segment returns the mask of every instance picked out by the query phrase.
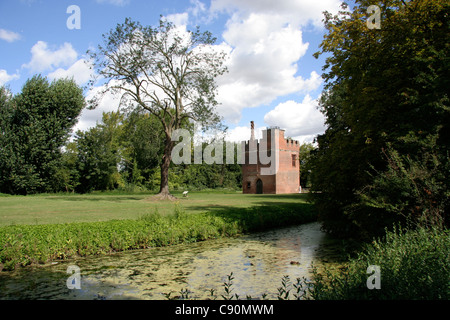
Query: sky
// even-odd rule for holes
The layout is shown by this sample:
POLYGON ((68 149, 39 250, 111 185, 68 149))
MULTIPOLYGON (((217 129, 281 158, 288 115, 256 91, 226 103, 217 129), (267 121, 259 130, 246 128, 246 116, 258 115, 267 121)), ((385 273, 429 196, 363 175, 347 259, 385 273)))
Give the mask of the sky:
MULTIPOLYGON (((248 140, 250 136, 250 121, 255 121, 256 136, 261 138, 261 130, 270 126, 277 126, 285 130, 285 135, 303 142, 310 142, 325 130, 324 118, 317 108, 317 101, 323 89, 322 68, 326 57, 314 58, 325 33, 322 20, 324 11, 335 13, 339 10, 340 0, 169 0, 162 1, 149 0, 0 0, 0 86, 5 85, 15 94, 20 92, 25 82, 36 74, 41 74, 51 80, 68 77, 73 79, 81 86, 86 86, 93 72, 87 63, 88 58, 86 52, 102 43, 102 36, 129 17, 145 25, 157 26, 161 15, 178 25, 192 30, 198 25, 202 31, 210 31, 217 39, 216 45, 226 49, 228 72, 217 79, 218 89, 217 99, 220 104, 217 110, 228 127, 228 139, 234 141, 248 140)), ((103 112, 116 111, 119 106, 119 100, 107 95, 96 110, 84 110, 74 130, 86 130, 100 121, 103 112)), ((91 93, 86 89, 85 94, 88 99, 91 93)))

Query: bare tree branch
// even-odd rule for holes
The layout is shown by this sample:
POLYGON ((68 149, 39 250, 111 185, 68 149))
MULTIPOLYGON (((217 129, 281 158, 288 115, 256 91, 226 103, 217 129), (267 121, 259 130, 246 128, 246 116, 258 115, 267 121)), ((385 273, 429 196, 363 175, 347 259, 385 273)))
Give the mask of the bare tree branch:
POLYGON ((104 36, 104 44, 98 46, 98 52, 88 52, 92 60, 98 75, 107 79, 104 93, 108 91, 121 92, 127 99, 155 116, 162 124, 166 137, 166 144, 161 171, 161 193, 168 192, 167 177, 173 145, 171 138, 173 131, 182 127, 189 119, 207 123, 221 123, 215 109, 216 105, 215 94, 216 87, 215 78, 227 71, 224 65, 225 53, 202 49, 213 44, 215 40, 209 32, 200 33, 198 29, 193 32, 181 33, 172 23, 161 19, 158 27, 143 27, 137 22, 126 19, 124 24, 120 24, 104 36))

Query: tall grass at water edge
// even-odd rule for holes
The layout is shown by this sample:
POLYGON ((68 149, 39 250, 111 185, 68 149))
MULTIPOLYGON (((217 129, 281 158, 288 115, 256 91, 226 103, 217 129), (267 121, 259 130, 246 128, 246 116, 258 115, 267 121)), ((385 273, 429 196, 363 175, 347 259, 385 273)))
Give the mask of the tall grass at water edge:
POLYGON ((161 215, 156 211, 152 213, 143 215, 136 220, 116 220, 95 222, 36 225, 17 225, 0 227, 0 270, 7 271, 13 270, 19 266, 26 266, 32 264, 43 264, 52 261, 84 256, 105 254, 121 251, 166 246, 184 243, 189 243, 223 237, 232 237, 244 233, 315 221, 316 215, 311 205, 299 203, 291 204, 258 206, 245 208, 225 208, 211 212, 186 214, 182 208, 176 206, 172 215, 161 215))
POLYGON ((450 300, 450 230, 444 230, 434 228, 421 228, 414 230, 404 230, 396 227, 393 231, 387 233, 383 239, 378 239, 367 245, 358 253, 357 257, 352 259, 343 267, 339 270, 327 270, 322 273, 314 272, 314 281, 308 285, 309 297, 316 300, 450 300), (368 289, 367 281, 371 275, 367 268, 372 265, 380 267, 379 282, 380 288, 368 289))

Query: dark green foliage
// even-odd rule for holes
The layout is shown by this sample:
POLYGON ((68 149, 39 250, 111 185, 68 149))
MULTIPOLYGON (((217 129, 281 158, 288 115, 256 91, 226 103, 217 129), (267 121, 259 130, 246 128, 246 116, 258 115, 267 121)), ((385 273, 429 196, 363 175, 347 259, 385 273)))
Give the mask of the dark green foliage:
POLYGON ((120 176, 118 172, 118 167, 120 160, 120 144, 118 140, 121 123, 122 117, 119 112, 111 112, 103 115, 103 122, 95 127, 85 132, 78 131, 76 139, 78 158, 77 167, 79 175, 79 182, 76 191, 82 193, 89 192, 95 190, 111 190, 117 188, 119 185, 120 176))
MULTIPOLYGON (((105 113, 101 122, 94 127, 84 132, 78 131, 73 142, 67 143, 68 135, 84 105, 82 91, 73 82, 66 80, 59 80, 51 84, 44 78, 37 76, 27 82, 22 93, 14 97, 3 87, 0 92, 0 123, 1 127, 0 144, 0 192, 11 194, 28 194, 59 191, 84 193, 96 190, 104 191, 115 189, 125 190, 129 192, 147 190, 153 191, 160 187, 160 167, 165 141, 162 125, 158 117, 140 109, 124 114, 120 112, 105 113)), ((199 190, 207 188, 222 188, 239 189, 241 185, 241 165, 206 165, 175 165, 171 163, 170 186, 175 189, 199 190)), ((182 127, 190 127, 185 122, 182 127)))
POLYGON ((74 192, 78 186, 80 182, 80 174, 78 162, 78 156, 77 145, 73 142, 69 142, 65 147, 65 149, 62 155, 62 165, 56 173, 56 180, 60 182, 57 190, 60 191, 70 192, 74 192))
POLYGON ((315 147, 311 144, 309 143, 307 144, 302 144, 300 147, 299 155, 300 163, 300 183, 302 188, 308 188, 311 186, 311 182, 312 162, 312 157, 315 151, 315 147))
POLYGON ((119 158, 117 152, 109 142, 102 132, 94 128, 86 132, 78 132, 77 135, 78 162, 77 162, 79 177, 79 182, 76 191, 80 193, 84 193, 96 190, 111 190, 118 187, 117 180, 117 166, 119 158))
MULTIPOLYGON (((65 153, 66 167, 61 173, 68 180, 67 185, 74 185, 77 192, 84 193, 96 190, 101 191, 119 189, 131 192, 139 190, 147 190, 156 191, 160 186, 160 179, 159 168, 164 147, 164 138, 161 132, 161 125, 154 115, 136 111, 126 115, 118 112, 104 113, 102 122, 85 132, 78 132, 74 144, 69 144, 65 153), (75 172, 73 168, 73 160, 75 160, 75 172)), ((184 164, 176 165, 172 163, 170 167, 170 188, 176 190, 197 190, 221 188, 241 189, 241 166, 237 164, 225 164, 226 151, 224 142, 223 160, 224 164, 184 164)), ((204 143, 202 147, 203 149, 208 145, 204 143)), ((193 154, 191 163, 195 161, 193 154)), ((68 188, 61 188, 64 192, 68 188)))
POLYGON ((413 226, 435 226, 441 228, 448 227, 450 223, 448 213, 450 206, 450 193, 448 182, 449 162, 441 158, 434 148, 436 144, 430 140, 428 145, 422 149, 422 158, 415 160, 410 155, 402 156, 396 151, 391 148, 387 149, 386 156, 388 167, 386 171, 377 173, 374 178, 374 182, 359 193, 361 201, 354 207, 362 206, 387 213, 390 217, 394 217, 408 223, 413 226))
POLYGON ((58 170, 62 167, 62 157, 61 148, 65 145, 72 127, 76 124, 77 118, 84 106, 84 99, 82 91, 72 80, 58 80, 49 84, 48 80, 40 76, 36 76, 26 82, 21 93, 10 99, 5 99, 4 89, 2 89, 2 104, 1 119, 2 135, 1 139, 2 147, 0 158, 2 176, 0 180, 0 191, 5 193, 18 194, 29 194, 41 192, 52 192, 59 191, 61 181, 56 179, 58 170))
MULTIPOLYGON (((204 163, 200 164, 194 164, 194 152, 192 152, 191 165, 173 165, 172 168, 173 174, 178 177, 178 185, 172 187, 184 188, 190 190, 197 190, 208 189, 225 188, 237 190, 241 189, 242 185, 242 174, 241 165, 237 164, 236 153, 235 154, 234 164, 226 164, 226 155, 227 141, 222 140, 223 153, 222 164, 215 163, 211 164, 204 163)), ((208 144, 203 142, 201 149, 203 153, 208 144)))
POLYGON ((120 140, 123 147, 123 156, 122 161, 123 167, 122 172, 124 179, 129 185, 136 186, 145 186, 149 187, 148 182, 151 178, 155 168, 159 167, 163 151, 163 145, 164 141, 162 125, 156 117, 152 116, 147 113, 143 113, 139 111, 134 111, 127 115, 123 121, 123 127, 121 133, 120 140))
POLYGON ((397 300, 435 300, 439 299, 446 300, 450 299, 450 235, 447 231, 443 231, 435 228, 429 229, 420 228, 415 231, 406 231, 398 228, 386 234, 385 239, 376 241, 366 247, 356 258, 351 260, 344 268, 338 271, 329 269, 324 273, 315 272, 315 276, 313 282, 309 284, 309 298, 317 300, 348 300, 367 299, 372 300, 376 299, 397 300), (368 265, 376 265, 380 267, 380 289, 368 290, 367 285, 367 279, 371 276, 367 272, 368 265))
POLYGON ((326 84, 320 105, 326 117, 327 131, 317 139, 320 148, 315 153, 312 174, 314 195, 324 228, 338 236, 355 236, 369 239, 384 232, 384 228, 396 222, 406 222, 406 217, 424 213, 429 209, 430 202, 412 199, 438 189, 438 193, 432 201, 440 202, 432 205, 442 208, 441 215, 448 215, 448 202, 444 197, 448 194, 449 176, 448 163, 450 149, 449 130, 450 109, 448 91, 449 83, 448 34, 450 26, 447 18, 450 8, 448 1, 379 1, 382 17, 381 30, 370 30, 366 24, 367 15, 366 10, 372 1, 358 0, 354 9, 336 16, 326 15, 325 23, 328 33, 321 45, 322 53, 332 53, 326 60, 324 77, 326 84), (400 163, 392 163, 392 154, 385 155, 388 147, 398 154, 405 167, 404 171, 395 169, 400 163), (374 202, 389 198, 390 208, 374 202), (370 189, 373 202, 361 197, 370 189), (419 206, 411 211, 412 204, 419 206), (411 187, 418 189, 413 194, 411 187), (402 211, 392 211, 394 207, 402 211), (429 189, 432 184, 437 188, 429 189))
POLYGON ((233 273, 231 271, 230 275, 228 275, 226 280, 223 284, 225 294, 221 297, 225 300, 232 300, 233 298, 232 290, 234 289, 232 288, 234 277, 233 278, 233 273))

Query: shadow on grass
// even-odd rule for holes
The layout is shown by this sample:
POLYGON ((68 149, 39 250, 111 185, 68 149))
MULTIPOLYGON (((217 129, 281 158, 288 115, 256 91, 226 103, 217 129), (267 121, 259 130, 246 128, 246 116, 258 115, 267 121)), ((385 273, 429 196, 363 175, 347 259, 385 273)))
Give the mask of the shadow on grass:
POLYGON ((52 200, 75 201, 73 202, 82 201, 91 201, 96 202, 100 201, 115 202, 120 202, 134 200, 141 200, 143 199, 142 195, 141 197, 133 196, 114 196, 109 195, 105 196, 67 196, 49 197, 46 199, 51 200, 52 200))
POLYGON ((304 194, 296 193, 294 194, 255 194, 251 195, 247 194, 247 196, 251 196, 255 198, 264 199, 268 199, 287 200, 302 200, 306 201, 307 199, 308 194, 304 194))
POLYGON ((255 206, 242 208, 243 207, 219 206, 209 207, 208 214, 219 217, 229 222, 238 224, 244 232, 255 232, 294 225, 296 225, 313 222, 317 221, 317 213, 312 204, 302 203, 272 203, 267 203, 255 206))

